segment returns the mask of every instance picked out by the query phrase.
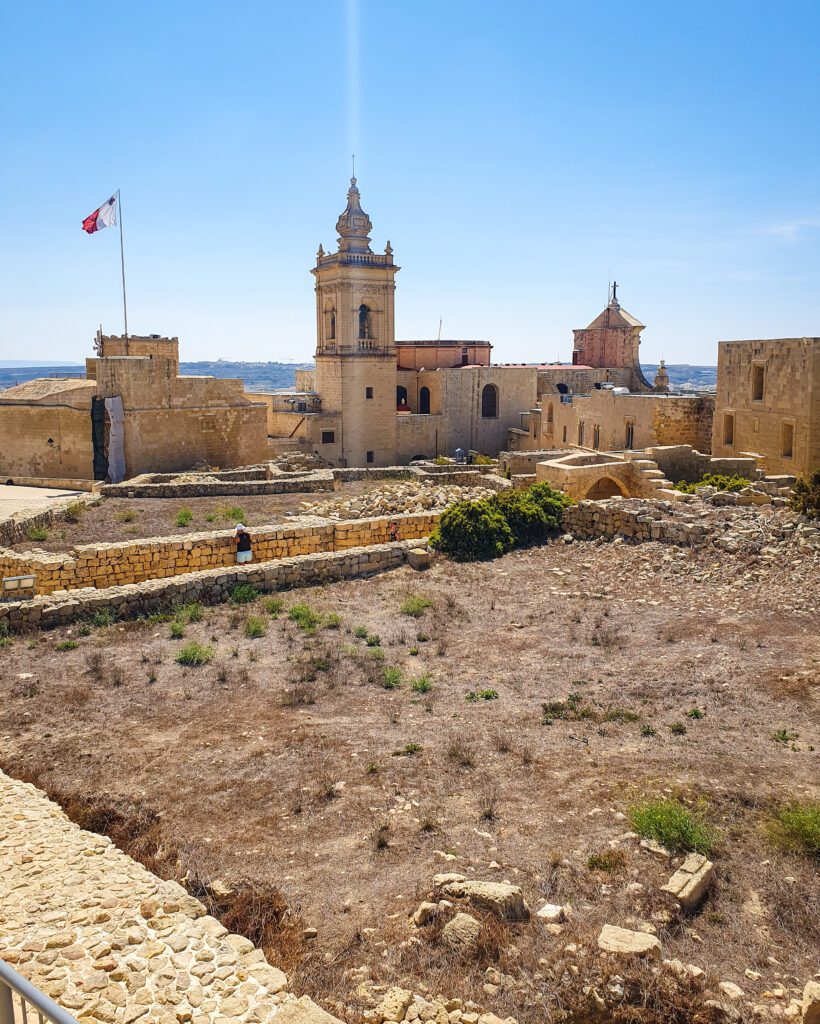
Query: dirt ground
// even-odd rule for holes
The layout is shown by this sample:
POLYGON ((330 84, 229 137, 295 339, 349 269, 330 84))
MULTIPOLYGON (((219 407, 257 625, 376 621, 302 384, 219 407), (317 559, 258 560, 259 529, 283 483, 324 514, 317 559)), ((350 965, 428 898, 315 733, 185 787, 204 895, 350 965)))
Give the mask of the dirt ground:
MULTIPOLYGON (((277 495, 205 497, 191 498, 148 498, 144 499, 102 498, 99 503, 84 507, 77 522, 61 521, 51 527, 45 540, 33 538, 14 545, 13 550, 22 552, 34 548, 57 552, 67 551, 76 545, 103 542, 124 541, 147 537, 163 537, 231 528, 240 520, 246 525, 259 526, 279 522, 287 516, 301 514, 301 503, 321 501, 331 496, 327 493, 293 493, 277 495), (176 520, 181 509, 189 509, 192 515, 188 525, 178 526, 176 520)), ((378 486, 378 482, 357 482, 337 483, 335 494, 351 497, 378 486)))
MULTIPOLYGON (((167 872, 279 887, 302 928, 316 927, 318 938, 274 949, 304 991, 325 1003, 368 1004, 349 971, 363 966, 375 992, 389 983, 476 1000, 487 1010, 524 1021, 552 1020, 557 990, 539 968, 573 943, 591 942, 603 923, 656 930, 666 957, 701 966, 712 983, 734 981, 753 1002, 778 985, 797 991, 818 969, 820 885, 816 862, 769 846, 762 826, 777 802, 820 798, 820 625, 817 563, 804 558, 776 566, 715 550, 691 551, 653 545, 577 543, 519 551, 490 564, 455 565, 440 559, 425 575, 403 568, 383 576, 282 594, 285 611, 274 618, 254 604, 208 608, 174 640, 167 621, 64 628, 0 647, 1 767, 62 795, 151 815, 176 860, 167 872), (440 870, 520 884, 533 912, 546 900, 573 908, 561 935, 548 934, 537 921, 505 928, 474 962, 453 966, 430 935, 408 945, 408 919, 440 870), (671 914, 658 891, 674 869, 637 845, 626 816, 634 799, 673 795, 699 805, 717 832, 715 885, 695 916, 671 914), (309 635, 286 615, 297 602, 338 617, 309 635), (569 696, 591 716, 545 724, 542 705, 569 696), (190 639, 213 647, 213 660, 200 668, 183 668, 173 659, 190 639), (491 994, 482 986, 488 964, 518 980, 491 994), (399 610, 408 593, 434 602, 415 619, 399 610), (589 868, 590 854, 617 852, 609 871, 589 868), (254 640, 244 635, 248 615, 263 618, 266 632, 254 640), (401 684, 385 689, 385 667, 399 668, 401 684)), ((145 503, 145 523, 169 516, 176 503, 145 503)), ((251 498, 241 500, 257 516, 264 512, 251 498)), ((583 965, 572 985, 584 985, 583 965)))

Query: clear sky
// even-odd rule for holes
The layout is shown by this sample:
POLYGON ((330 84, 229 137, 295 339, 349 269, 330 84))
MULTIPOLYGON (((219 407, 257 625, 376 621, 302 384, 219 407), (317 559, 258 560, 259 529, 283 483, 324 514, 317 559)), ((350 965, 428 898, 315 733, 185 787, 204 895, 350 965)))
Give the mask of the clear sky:
POLYGON ((127 0, 123 4, 33 1, 1 4, 0 121, 0 358, 83 359, 99 322, 107 333, 122 332, 118 234, 112 229, 86 236, 80 222, 118 187, 122 190, 130 330, 179 335, 184 359, 310 359, 314 344, 313 264, 318 243, 333 250, 354 150, 363 206, 374 222, 373 249, 391 241, 398 264, 397 337, 435 337, 442 316, 442 337, 490 339, 496 361, 570 358, 573 328, 584 326, 605 306, 609 276, 617 277, 622 305, 645 323, 643 361, 715 363, 717 339, 820 335, 820 6, 815 2, 534 2, 470 0, 320 0, 310 3, 127 0))

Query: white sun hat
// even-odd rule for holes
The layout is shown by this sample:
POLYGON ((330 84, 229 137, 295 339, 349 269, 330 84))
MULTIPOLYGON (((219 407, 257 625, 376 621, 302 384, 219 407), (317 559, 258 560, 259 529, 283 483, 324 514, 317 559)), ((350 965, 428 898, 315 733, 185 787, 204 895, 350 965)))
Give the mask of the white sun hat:
POLYGON ((241 532, 245 530, 245 529, 244 525, 240 523, 241 524, 237 524, 235 528, 235 532, 241 532))

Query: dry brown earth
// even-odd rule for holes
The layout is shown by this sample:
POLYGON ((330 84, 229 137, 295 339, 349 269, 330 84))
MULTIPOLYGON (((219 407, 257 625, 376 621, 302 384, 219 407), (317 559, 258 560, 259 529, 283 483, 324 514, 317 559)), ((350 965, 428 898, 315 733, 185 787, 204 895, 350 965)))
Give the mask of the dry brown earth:
POLYGON ((187 625, 184 640, 171 640, 167 621, 56 630, 0 648, 0 761, 9 774, 32 779, 68 800, 86 799, 150 820, 173 857, 157 855, 153 867, 279 887, 304 926, 318 928, 316 940, 282 942, 270 960, 296 972, 293 988, 324 1001, 373 1006, 380 986, 396 983, 475 1000, 494 1012, 527 1021, 550 1019, 558 1003, 538 961, 554 963, 568 943, 591 941, 603 923, 656 930, 666 957, 702 966, 711 980, 738 983, 748 1002, 774 1006, 773 988, 795 993, 818 968, 820 884, 815 863, 768 847, 762 826, 775 803, 820 796, 820 640, 816 562, 802 557, 773 566, 748 556, 645 545, 576 543, 517 552, 491 564, 456 565, 440 561, 424 576, 405 568, 381 577, 282 595, 287 608, 298 602, 340 617, 340 625, 308 636, 284 614, 273 620, 257 605, 205 609, 205 620, 187 625), (429 894, 436 871, 520 884, 533 911, 544 902, 573 905, 573 916, 557 935, 536 922, 486 928, 476 960, 458 963, 442 951, 436 926, 417 933, 421 943, 400 947, 412 934, 406 919, 429 894), (671 916, 659 890, 673 871, 627 836, 630 802, 644 795, 676 794, 701 804, 718 833, 716 885, 695 917, 671 916), (542 725, 542 704, 572 693, 593 717, 542 725), (191 638, 216 648, 210 665, 186 670, 173 659, 191 638), (399 611, 408 592, 435 602, 416 620, 399 611), (488 965, 516 978, 493 993, 483 988, 488 965), (265 636, 251 641, 243 633, 248 614, 268 618, 265 636), (589 855, 615 850, 611 871, 589 870, 589 855), (385 667, 399 667, 405 680, 396 690, 380 685, 385 667), (354 636, 356 626, 381 639, 377 648, 354 636), (483 688, 497 691, 496 700, 466 699, 483 688), (411 680, 427 676, 431 689, 414 692, 411 680))

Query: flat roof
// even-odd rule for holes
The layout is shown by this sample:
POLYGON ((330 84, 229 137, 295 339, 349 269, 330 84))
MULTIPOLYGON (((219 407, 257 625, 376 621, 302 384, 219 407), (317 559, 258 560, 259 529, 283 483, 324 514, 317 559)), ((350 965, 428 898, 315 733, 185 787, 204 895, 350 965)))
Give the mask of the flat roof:
POLYGON ((96 382, 85 378, 37 378, 0 391, 0 401, 31 401, 85 388, 96 389, 96 382))

